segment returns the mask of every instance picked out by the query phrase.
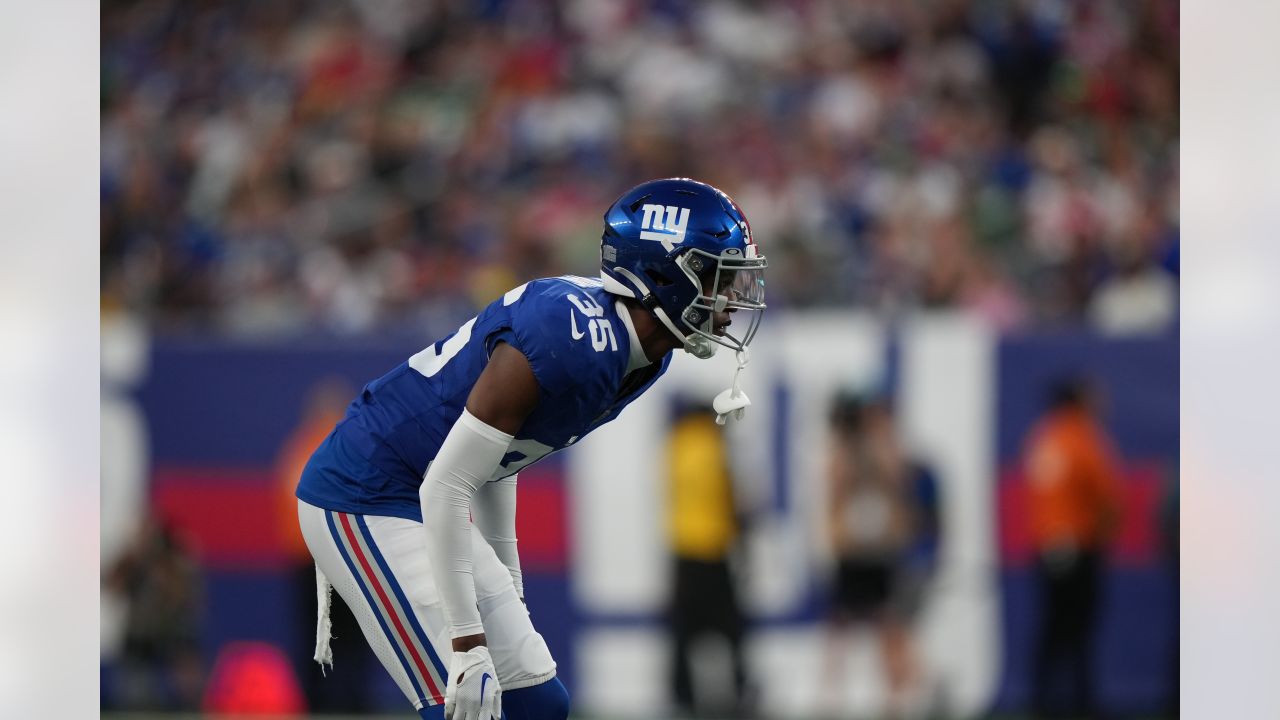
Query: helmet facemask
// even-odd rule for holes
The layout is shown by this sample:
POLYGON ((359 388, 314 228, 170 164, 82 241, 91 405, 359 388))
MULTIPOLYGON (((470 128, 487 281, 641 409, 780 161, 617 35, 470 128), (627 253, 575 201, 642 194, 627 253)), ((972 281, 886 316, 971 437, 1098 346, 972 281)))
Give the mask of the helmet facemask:
POLYGON ((764 309, 764 269, 768 266, 765 258, 754 254, 754 246, 748 245, 746 254, 738 248, 727 248, 718 256, 696 248, 681 254, 676 260, 676 264, 692 283, 699 288, 699 293, 680 315, 681 324, 692 331, 683 337, 686 351, 702 359, 714 356, 718 345, 740 352, 746 349, 758 329, 764 309), (732 333, 726 326, 720 333, 716 332, 716 316, 731 313, 735 318, 746 312, 747 316, 746 328, 732 333))

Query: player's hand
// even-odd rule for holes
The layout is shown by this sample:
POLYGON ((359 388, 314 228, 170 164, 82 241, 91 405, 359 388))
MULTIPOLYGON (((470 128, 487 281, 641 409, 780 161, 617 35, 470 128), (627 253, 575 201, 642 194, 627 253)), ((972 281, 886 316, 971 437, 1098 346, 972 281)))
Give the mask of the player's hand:
POLYGON ((487 647, 481 645, 464 652, 453 653, 445 695, 445 720, 498 720, 502 717, 501 702, 501 692, 492 660, 487 647))

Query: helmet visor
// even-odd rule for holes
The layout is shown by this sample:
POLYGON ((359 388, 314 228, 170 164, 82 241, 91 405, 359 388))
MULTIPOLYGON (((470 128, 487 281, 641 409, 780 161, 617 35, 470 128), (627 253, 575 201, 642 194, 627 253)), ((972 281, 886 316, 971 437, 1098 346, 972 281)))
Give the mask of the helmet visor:
POLYGON ((762 258, 760 261, 741 261, 721 262, 717 270, 715 288, 712 300, 718 304, 722 296, 727 307, 746 309, 764 308, 764 267, 762 258))

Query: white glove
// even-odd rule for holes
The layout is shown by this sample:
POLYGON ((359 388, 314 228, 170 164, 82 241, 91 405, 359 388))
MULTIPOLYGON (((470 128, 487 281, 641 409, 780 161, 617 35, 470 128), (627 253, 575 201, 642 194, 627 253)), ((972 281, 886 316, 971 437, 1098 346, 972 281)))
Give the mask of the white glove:
POLYGON ((502 716, 501 703, 501 692, 492 659, 486 646, 478 646, 466 652, 453 652, 445 696, 445 720, 500 720, 502 716))

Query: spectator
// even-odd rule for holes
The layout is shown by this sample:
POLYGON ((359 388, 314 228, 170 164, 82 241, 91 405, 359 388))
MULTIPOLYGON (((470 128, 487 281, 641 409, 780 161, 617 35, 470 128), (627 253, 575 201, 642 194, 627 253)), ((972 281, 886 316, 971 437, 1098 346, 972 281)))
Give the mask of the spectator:
POLYGON ((922 676, 914 645, 914 622, 927 596, 928 586, 935 568, 940 540, 939 494, 936 479, 928 468, 908 457, 898 437, 891 407, 884 398, 868 399, 842 393, 835 398, 830 415, 831 439, 828 474, 828 525, 836 572, 831 621, 834 629, 828 636, 825 686, 838 692, 845 684, 842 677, 846 633, 852 624, 867 624, 875 632, 888 685, 887 717, 902 717, 919 698, 922 676))
POLYGON ((1122 314, 1125 327, 1158 321, 1148 309, 1137 322, 1110 307, 1148 305, 1147 295, 1168 296, 1168 282, 1145 270, 1104 282, 1098 259, 1125 234, 1138 208, 1160 208, 1145 256, 1165 258, 1177 233, 1177 4, 1173 1, 1057 3, 844 3, 819 0, 767 3, 435 3, 429 9, 352 0, 313 0, 269 6, 241 0, 195 7, 170 0, 110 4, 102 15, 102 301, 179 329, 202 325, 237 334, 400 329, 419 335, 454 326, 472 313, 499 271, 533 278, 554 258, 586 270, 596 249, 600 189, 660 175, 704 175, 753 208, 757 235, 771 239, 771 306, 856 306, 890 313, 917 306, 976 308, 999 329, 1122 314))
POLYGON ((1109 441, 1096 415, 1098 399, 1092 387, 1084 380, 1072 378, 1060 382, 1053 390, 1048 411, 1031 430, 1026 444, 1025 471, 1029 493, 1028 512, 1041 596, 1040 633, 1035 666, 1034 710, 1042 718, 1061 712, 1091 716, 1095 709, 1092 659, 1104 552, 1118 522, 1119 490, 1117 468, 1109 441), (1065 702, 1059 696, 1065 680, 1065 702))
POLYGON ((1177 305, 1177 288, 1173 276, 1163 268, 1136 242, 1128 242, 1118 252, 1118 266, 1115 273, 1099 287, 1092 300, 1089 310, 1090 319, 1096 328, 1105 333, 1115 335, 1151 334, 1168 330, 1174 322, 1177 305))
POLYGON ((118 669, 112 679, 115 687, 104 695, 119 703, 119 707, 134 710, 169 711, 193 711, 199 709, 204 673, 198 647, 202 599, 201 583, 195 561, 180 545, 170 531, 154 518, 148 518, 142 523, 132 544, 107 574, 106 587, 125 596, 127 605, 122 653, 118 669))

